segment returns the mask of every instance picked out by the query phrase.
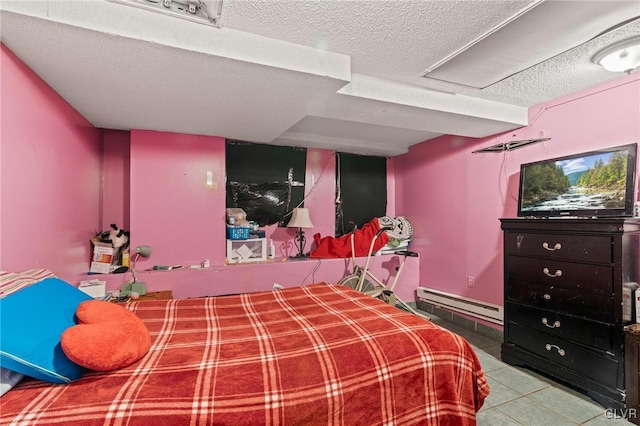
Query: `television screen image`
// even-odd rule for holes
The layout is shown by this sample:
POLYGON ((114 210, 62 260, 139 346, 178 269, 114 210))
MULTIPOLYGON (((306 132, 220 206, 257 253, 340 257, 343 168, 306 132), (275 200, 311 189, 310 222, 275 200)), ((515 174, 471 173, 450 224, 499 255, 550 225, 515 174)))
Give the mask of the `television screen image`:
POLYGON ((579 217, 632 216, 635 196, 636 143, 622 146, 529 163, 521 165, 518 210, 518 216, 551 217, 575 216, 579 217))

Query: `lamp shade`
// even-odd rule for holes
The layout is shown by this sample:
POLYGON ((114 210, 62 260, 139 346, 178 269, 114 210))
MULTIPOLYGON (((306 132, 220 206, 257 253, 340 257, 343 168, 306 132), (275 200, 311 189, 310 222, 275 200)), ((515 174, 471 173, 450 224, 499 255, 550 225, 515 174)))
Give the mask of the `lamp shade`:
POLYGON ((144 246, 140 246, 136 247, 135 252, 137 254, 141 257, 147 258, 151 255, 152 251, 151 247, 146 245, 142 245, 144 246))
POLYGON ((313 224, 310 218, 309 210, 306 208, 295 208, 292 213, 292 217, 287 226, 287 227, 300 228, 313 228, 313 224))

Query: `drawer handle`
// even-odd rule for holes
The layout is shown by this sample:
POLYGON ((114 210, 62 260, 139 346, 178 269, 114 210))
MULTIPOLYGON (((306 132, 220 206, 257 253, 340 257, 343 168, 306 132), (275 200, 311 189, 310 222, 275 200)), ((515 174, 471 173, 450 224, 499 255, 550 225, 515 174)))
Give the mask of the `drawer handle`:
POLYGON ((551 251, 560 250, 562 247, 561 243, 557 242, 553 247, 554 248, 550 248, 548 243, 547 242, 543 242, 542 245, 543 248, 549 251, 551 251))
POLYGON ((562 271, 560 270, 556 270, 555 273, 551 274, 549 269, 545 267, 544 269, 543 267, 543 273, 550 277, 561 277, 562 275, 562 271))
POLYGON ((551 299, 551 295, 545 293, 544 295, 543 293, 543 297, 545 300, 549 300, 551 299))
POLYGON ((565 351, 556 345, 546 344, 545 348, 546 348, 547 351, 551 351, 552 348, 555 348, 560 356, 565 356, 565 351))
POLYGON ((553 324, 549 324, 547 318, 542 318, 542 323, 546 326, 550 328, 559 328, 561 325, 559 321, 555 321, 553 324))

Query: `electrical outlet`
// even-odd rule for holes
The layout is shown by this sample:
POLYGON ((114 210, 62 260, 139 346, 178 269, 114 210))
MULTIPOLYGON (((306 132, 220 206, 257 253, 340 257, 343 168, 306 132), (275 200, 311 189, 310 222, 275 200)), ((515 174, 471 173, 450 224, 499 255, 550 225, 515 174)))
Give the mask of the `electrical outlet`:
POLYGON ((475 277, 471 276, 467 276, 467 287, 469 287, 470 288, 475 286, 475 277))

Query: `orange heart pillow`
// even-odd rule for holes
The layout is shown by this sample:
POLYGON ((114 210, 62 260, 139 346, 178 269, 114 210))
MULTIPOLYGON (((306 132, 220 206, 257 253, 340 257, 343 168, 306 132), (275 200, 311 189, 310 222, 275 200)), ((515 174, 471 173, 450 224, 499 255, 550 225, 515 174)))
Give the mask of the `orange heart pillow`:
POLYGON ((147 327, 134 313, 119 305, 104 301, 91 300, 80 303, 76 311, 78 324, 65 330, 61 337, 61 347, 65 354, 72 362, 89 369, 99 371, 110 371, 125 367, 141 359, 149 351, 151 344, 151 340, 147 327))

